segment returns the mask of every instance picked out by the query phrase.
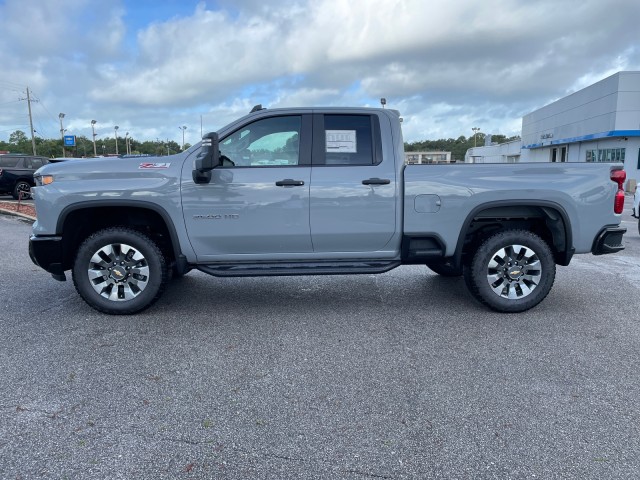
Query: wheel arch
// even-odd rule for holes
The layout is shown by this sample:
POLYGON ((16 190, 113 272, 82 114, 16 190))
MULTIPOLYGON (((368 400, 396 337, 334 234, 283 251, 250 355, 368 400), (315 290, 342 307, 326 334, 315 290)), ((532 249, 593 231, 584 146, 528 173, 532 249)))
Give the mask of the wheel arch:
POLYGON ((80 243, 91 234, 101 229, 113 226, 128 226, 147 233, 158 243, 162 251, 173 260, 178 268, 186 267, 187 262, 180 249, 180 244, 177 232, 169 214, 165 209, 155 203, 140 201, 128 201, 96 200, 66 207, 61 213, 57 221, 56 230, 62 237, 62 246, 63 266, 64 270, 71 268, 74 256, 80 243))
POLYGON ((554 202, 540 200, 532 202, 527 200, 515 201, 504 201, 486 202, 474 208, 466 217, 457 242, 454 258, 454 265, 462 265, 466 255, 480 244, 488 235, 497 231, 513 228, 526 228, 541 236, 549 245, 553 252, 556 264, 568 265, 574 253, 571 224, 566 210, 560 205, 554 202))

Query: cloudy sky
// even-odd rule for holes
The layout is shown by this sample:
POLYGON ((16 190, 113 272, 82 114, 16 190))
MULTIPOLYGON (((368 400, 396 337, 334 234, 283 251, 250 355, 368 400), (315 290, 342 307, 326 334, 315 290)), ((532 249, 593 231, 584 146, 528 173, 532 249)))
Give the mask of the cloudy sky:
POLYGON ((6 140, 14 130, 29 131, 27 105, 23 99, 27 85, 38 102, 32 104, 35 131, 44 138, 59 137, 58 113, 64 112, 67 134, 91 136, 90 120, 95 119, 99 137, 112 136, 115 124, 138 140, 182 140, 181 126, 187 126, 186 141, 194 144, 200 137, 201 117, 205 132, 215 130, 259 104, 270 108, 293 106, 379 106, 379 98, 386 97, 388 107, 402 111, 405 141, 470 136, 476 126, 486 133, 519 135, 522 115, 621 70, 640 70, 640 0, 631 0, 305 0, 208 0, 0 0, 0 139, 6 140))

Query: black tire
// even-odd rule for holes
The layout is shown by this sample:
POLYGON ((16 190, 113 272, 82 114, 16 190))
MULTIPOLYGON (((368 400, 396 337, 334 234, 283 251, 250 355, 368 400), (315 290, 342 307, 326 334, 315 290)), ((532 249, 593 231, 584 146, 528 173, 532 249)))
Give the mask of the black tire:
POLYGON ((458 277, 463 275, 463 270, 462 266, 458 267, 452 266, 451 264, 442 262, 432 262, 425 264, 428 268, 439 275, 446 277, 458 277))
POLYGON ((160 249, 149 237, 142 233, 127 227, 110 227, 92 234, 81 244, 73 264, 72 275, 75 288, 88 305, 101 312, 111 314, 131 314, 142 311, 152 305, 161 295, 168 281, 168 271, 165 260, 160 249))
POLYGON ((22 199, 27 199, 31 198, 31 185, 27 181, 23 180, 19 180, 15 185, 12 193, 12 197, 16 200, 20 199, 20 192, 23 192, 22 199))
POLYGON ((539 304, 548 294, 555 280, 556 267, 553 255, 547 243, 536 234, 523 230, 507 230, 496 234, 485 240, 473 256, 470 265, 464 269, 465 283, 474 297, 488 307, 499 312, 512 313, 525 311, 539 304))

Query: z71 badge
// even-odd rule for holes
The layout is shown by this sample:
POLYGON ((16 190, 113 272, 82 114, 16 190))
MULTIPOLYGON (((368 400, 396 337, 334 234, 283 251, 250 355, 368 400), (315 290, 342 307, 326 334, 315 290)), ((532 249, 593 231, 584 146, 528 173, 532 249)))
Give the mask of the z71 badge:
POLYGON ((167 169, 172 164, 170 163, 140 163, 139 165, 139 169, 167 169))

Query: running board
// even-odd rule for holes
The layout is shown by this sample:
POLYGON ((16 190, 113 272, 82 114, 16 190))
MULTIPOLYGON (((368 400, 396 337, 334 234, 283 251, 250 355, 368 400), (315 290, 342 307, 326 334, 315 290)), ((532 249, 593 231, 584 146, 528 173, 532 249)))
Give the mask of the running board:
POLYGON ((275 276, 316 275, 366 274, 377 274, 386 272, 400 265, 400 261, 361 260, 346 262, 311 262, 232 264, 214 264, 196 265, 197 269, 210 275, 221 277, 275 276))

